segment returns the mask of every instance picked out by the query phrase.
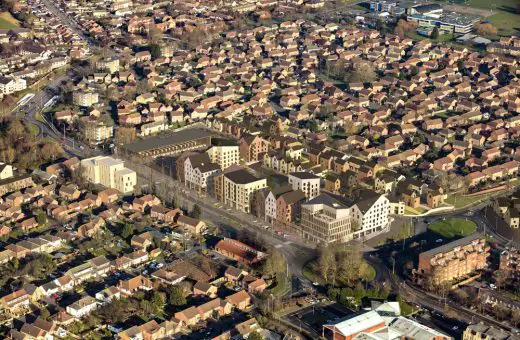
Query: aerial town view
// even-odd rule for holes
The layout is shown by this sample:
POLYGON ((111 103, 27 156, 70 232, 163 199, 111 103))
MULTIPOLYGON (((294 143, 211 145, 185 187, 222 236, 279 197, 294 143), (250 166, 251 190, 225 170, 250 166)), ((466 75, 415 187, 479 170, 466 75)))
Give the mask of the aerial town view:
POLYGON ((520 340, 520 0, 0 0, 0 339, 35 340, 70 339, 153 340, 157 339, 264 340, 300 339, 353 340, 520 340))

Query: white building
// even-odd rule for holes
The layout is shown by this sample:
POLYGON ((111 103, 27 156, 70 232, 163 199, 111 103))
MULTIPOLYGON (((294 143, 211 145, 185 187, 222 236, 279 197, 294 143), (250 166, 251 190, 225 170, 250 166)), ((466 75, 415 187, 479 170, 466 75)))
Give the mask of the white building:
POLYGON ((326 194, 322 194, 303 204, 302 205, 302 219, 301 224, 303 237, 312 241, 320 243, 346 242, 352 239, 350 208, 341 202, 326 194))
POLYGON ((21 91, 27 88, 26 80, 21 78, 15 77, 6 77, 0 76, 0 95, 6 95, 21 91))
POLYGON ((205 153, 195 155, 186 157, 184 164, 184 173, 185 185, 189 187, 197 190, 200 192, 207 192, 212 193, 213 189, 214 177, 220 174, 221 170, 218 164, 211 162, 211 161, 207 153, 205 153))
POLYGON ((13 177, 13 173, 12 166, 8 164, 2 163, 0 161, 0 180, 1 180, 13 177))
POLYGON ((84 316, 89 314, 99 306, 99 302, 91 296, 86 296, 66 307, 66 312, 73 316, 73 317, 80 318, 84 316))
POLYGON ((310 173, 306 172, 293 172, 288 175, 288 179, 289 183, 294 191, 299 190, 303 191, 305 195, 307 200, 309 200, 319 195, 320 193, 320 177, 310 173))
POLYGON ((259 190, 267 187, 267 182, 265 178, 258 178, 243 169, 240 169, 223 175, 223 198, 224 204, 244 212, 249 213, 251 209, 251 203, 254 193, 259 190))
POLYGON ((406 339, 437 340, 451 340, 452 338, 438 331, 421 324, 417 321, 400 316, 401 312, 398 302, 388 302, 378 305, 373 301, 373 309, 367 312, 356 314, 349 318, 344 318, 334 323, 328 323, 323 325, 323 338, 330 339, 347 339, 358 340, 381 339, 393 340, 406 339))
POLYGON ((73 103, 76 105, 84 107, 90 107, 95 104, 98 103, 99 99, 98 93, 94 91, 84 90, 80 90, 73 91, 73 103))
POLYGON ((367 237, 376 236, 374 235, 387 229, 389 223, 389 215, 390 203, 387 197, 383 195, 375 195, 371 194, 368 198, 360 197, 358 201, 351 208, 352 224, 354 231, 354 238, 367 237))
POLYGON ((212 146, 207 152, 212 163, 218 164, 222 170, 223 170, 234 164, 239 164, 239 146, 212 146))
POLYGON ((364 190, 354 194, 351 198, 351 202, 346 202, 338 200, 326 194, 322 194, 310 200, 302 205, 302 220, 301 224, 304 237, 315 242, 331 243, 332 242, 346 242, 353 239, 364 238, 370 238, 387 229, 390 222, 389 215, 390 203, 386 196, 382 195, 370 190, 364 190))
POLYGON ((270 191, 265 200, 265 221, 268 222, 274 222, 276 218, 277 197, 275 195, 273 191, 270 191))
POLYGON ((81 165, 82 173, 86 180, 95 184, 101 184, 107 187, 116 189, 122 193, 128 193, 134 190, 134 188, 137 183, 137 176, 135 171, 128 169, 124 167, 124 161, 105 156, 97 156, 92 158, 82 160, 81 165))

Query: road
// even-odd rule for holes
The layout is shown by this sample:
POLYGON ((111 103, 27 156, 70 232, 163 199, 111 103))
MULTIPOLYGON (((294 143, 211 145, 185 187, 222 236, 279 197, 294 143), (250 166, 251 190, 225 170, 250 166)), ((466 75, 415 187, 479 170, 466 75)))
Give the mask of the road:
POLYGON ((373 253, 364 257, 376 270, 378 280, 389 283, 393 291, 397 292, 405 300, 415 305, 441 315, 445 315, 447 307, 457 313, 458 318, 463 321, 469 323, 482 322, 511 331, 510 327, 487 316, 478 313, 470 309, 464 307, 448 298, 443 300, 443 298, 428 292, 410 283, 401 280, 398 276, 393 274, 387 266, 378 257, 376 253, 373 253))
MULTIPOLYGON (((316 252, 314 247, 304 243, 296 237, 286 239, 265 231, 261 226, 265 223, 253 221, 251 215, 225 208, 221 204, 211 197, 201 197, 198 193, 186 188, 169 176, 154 170, 145 165, 132 163, 127 161, 127 166, 138 172, 138 179, 141 184, 149 182, 149 176, 152 171, 154 180, 167 188, 167 197, 161 197, 169 202, 176 192, 181 205, 189 209, 193 203, 200 206, 203 212, 203 219, 225 231, 233 232, 246 229, 253 231, 268 244, 272 245, 283 253, 288 264, 288 274, 292 276, 293 291, 297 291, 305 286, 310 286, 310 282, 303 276, 303 267, 307 262, 315 257, 316 252)), ((376 270, 376 281, 389 283, 393 291, 398 291, 406 299, 422 307, 443 313, 444 307, 448 306, 459 313, 460 317, 469 322, 476 321, 482 321, 501 327, 500 323, 451 302, 441 303, 438 297, 425 292, 418 288, 399 281, 380 260, 367 254, 365 258, 376 270)), ((68 79, 72 75, 68 74, 51 81, 47 88, 36 93, 34 98, 14 113, 21 116, 25 113, 23 119, 37 126, 40 133, 61 141, 64 148, 70 155, 83 156, 82 150, 69 139, 61 140, 61 136, 52 125, 38 121, 34 116, 41 111, 43 106, 56 92, 61 81, 68 79)), ((51 0, 42 0, 47 8, 58 17, 91 46, 92 42, 84 33, 76 22, 63 12, 51 0)), ((441 218, 455 216, 467 216, 464 210, 439 214, 417 219, 416 233, 423 232, 422 228, 426 225, 425 220, 431 221, 441 218)), ((480 231, 485 231, 501 243, 507 241, 495 234, 493 229, 487 228, 484 218, 478 213, 470 217, 477 223, 480 231)), ((487 203, 480 203, 471 210, 476 210, 484 207, 487 203)))
MULTIPOLYGON (((237 211, 227 207, 222 206, 220 202, 209 196, 199 196, 199 193, 185 187, 170 176, 155 170, 144 164, 135 164, 130 160, 126 160, 126 166, 137 172, 138 176, 138 185, 148 185, 151 171, 153 180, 156 184, 156 187, 163 186, 167 189, 166 197, 160 197, 169 203, 176 194, 177 203, 189 211, 194 203, 200 206, 202 213, 202 218, 210 224, 218 227, 226 233, 232 234, 238 231, 246 229, 251 231, 264 240, 264 243, 272 246, 281 251, 284 255, 288 264, 288 273, 296 277, 304 286, 309 286, 310 282, 304 277, 302 272, 304 266, 307 262, 315 257, 315 249, 313 245, 306 244, 295 235, 291 235, 287 238, 281 237, 272 232, 266 231, 263 227, 264 223, 261 221, 255 221, 251 215, 237 211)), ((161 195, 161 190, 157 190, 156 194, 161 195)))
POLYGON ((76 35, 89 45, 91 46, 95 45, 95 41, 86 35, 83 29, 78 25, 76 21, 72 18, 59 7, 59 1, 42 0, 42 3, 46 6, 47 10, 60 19, 63 24, 68 26, 76 35))

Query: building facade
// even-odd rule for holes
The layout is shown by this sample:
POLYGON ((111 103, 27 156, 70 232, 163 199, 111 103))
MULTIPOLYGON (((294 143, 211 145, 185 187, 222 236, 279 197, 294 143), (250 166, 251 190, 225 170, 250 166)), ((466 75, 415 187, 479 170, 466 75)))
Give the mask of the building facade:
POLYGON ((221 170, 218 164, 212 163, 207 153, 203 153, 201 154, 194 155, 186 157, 184 164, 184 184, 189 187, 205 193, 207 192, 213 195, 214 189, 213 190, 214 177, 220 174, 221 170))
POLYGON ((128 193, 133 191, 135 186, 137 183, 137 176, 134 171, 124 167, 124 161, 105 156, 97 156, 92 158, 81 160, 81 166, 82 174, 87 181, 96 184, 101 184, 107 187, 116 189, 122 193, 128 193))
POLYGON ((98 93, 94 91, 77 90, 73 92, 73 103, 76 105, 84 107, 90 107, 97 103, 98 103, 99 99, 98 93))
POLYGON ((383 195, 371 195, 370 197, 360 198, 358 200, 351 208, 352 223, 354 234, 354 238, 358 238, 369 237, 386 229, 389 224, 389 217, 390 203, 387 197, 383 195))
POLYGON ((99 144, 106 141, 113 137, 114 133, 114 129, 113 126, 108 126, 101 122, 86 122, 84 130, 84 137, 87 142, 94 145, 99 144))
POLYGON ((234 164, 239 164, 240 159, 239 146, 212 146, 207 152, 211 161, 211 162, 215 163, 219 165, 221 169, 225 169, 234 164))
POLYGON ((238 210, 249 213, 251 209, 251 203, 254 193, 259 190, 267 187, 267 182, 265 178, 258 178, 243 169, 240 169, 223 175, 223 203, 238 210))
POLYGON ((432 283, 437 285, 464 277, 480 270, 487 268, 487 260, 490 254, 490 248, 486 243, 486 239, 479 233, 474 234, 419 254, 419 260, 418 267, 415 273, 418 281, 423 284, 432 283))
POLYGON ((240 153, 240 157, 246 162, 258 162, 260 159, 260 155, 264 153, 268 152, 269 145, 268 141, 259 136, 252 135, 248 135, 241 138, 239 147, 240 153))
POLYGON ((293 190, 299 190, 303 191, 307 200, 312 199, 320 194, 320 177, 310 173, 306 172, 295 172, 288 175, 288 180, 293 190))
POLYGON ((302 212, 302 216, 301 225, 303 237, 317 243, 347 242, 352 239, 351 223, 350 208, 326 194, 322 194, 303 204, 301 208, 302 212))
POLYGON ((21 78, 13 77, 0 77, 0 95, 6 95, 21 91, 27 88, 26 80, 21 78))

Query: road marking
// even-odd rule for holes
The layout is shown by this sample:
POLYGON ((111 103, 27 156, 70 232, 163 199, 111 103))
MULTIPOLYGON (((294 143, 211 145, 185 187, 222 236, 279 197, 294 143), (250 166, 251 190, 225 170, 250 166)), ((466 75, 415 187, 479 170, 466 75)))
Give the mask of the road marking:
POLYGON ((285 245, 289 245, 292 244, 292 241, 288 241, 284 242, 285 245))
POLYGON ((282 246, 282 244, 278 244, 273 247, 280 249, 279 248, 283 247, 282 246))

